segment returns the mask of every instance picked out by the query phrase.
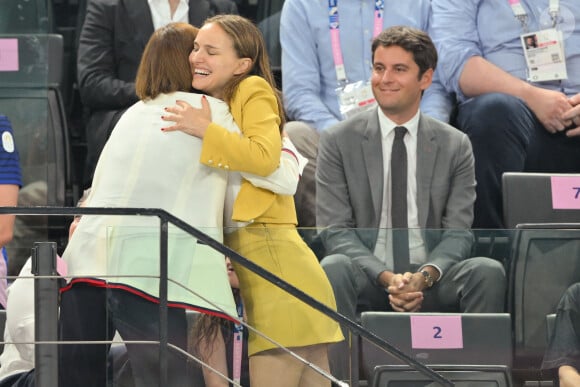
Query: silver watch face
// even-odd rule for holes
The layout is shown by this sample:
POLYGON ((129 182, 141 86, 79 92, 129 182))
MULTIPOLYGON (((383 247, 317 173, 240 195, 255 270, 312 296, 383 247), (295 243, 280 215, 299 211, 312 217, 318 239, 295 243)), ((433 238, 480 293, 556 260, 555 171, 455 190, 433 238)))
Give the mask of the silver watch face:
POLYGON ((426 284, 430 287, 432 286, 434 282, 433 279, 428 271, 424 270, 420 273, 424 276, 426 284))

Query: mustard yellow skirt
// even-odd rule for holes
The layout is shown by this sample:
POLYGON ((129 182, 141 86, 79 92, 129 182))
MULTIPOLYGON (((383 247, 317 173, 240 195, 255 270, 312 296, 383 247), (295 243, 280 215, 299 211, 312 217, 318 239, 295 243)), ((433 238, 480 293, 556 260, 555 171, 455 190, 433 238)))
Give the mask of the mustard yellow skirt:
MULTIPOLYGON (((240 265, 233 262, 234 268, 239 278, 241 295, 245 307, 248 324, 285 347, 298 347, 316 344, 337 342, 344 339, 338 323, 240 265)), ((336 304, 331 286, 315 255, 303 241, 293 225, 282 225, 257 223, 237 230, 225 236, 225 243, 235 251, 329 307, 336 310, 336 304)), ((273 343, 255 334, 250 332, 248 348, 249 355, 277 347, 273 343)))

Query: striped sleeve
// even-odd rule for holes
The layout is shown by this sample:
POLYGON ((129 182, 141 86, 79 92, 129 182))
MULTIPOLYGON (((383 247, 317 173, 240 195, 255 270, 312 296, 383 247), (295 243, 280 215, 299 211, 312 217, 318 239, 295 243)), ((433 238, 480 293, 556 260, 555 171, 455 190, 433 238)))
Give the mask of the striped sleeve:
POLYGON ((15 185, 22 186, 22 180, 21 169, 19 161, 19 155, 15 145, 12 127, 10 122, 6 116, 0 115, 0 184, 15 185))

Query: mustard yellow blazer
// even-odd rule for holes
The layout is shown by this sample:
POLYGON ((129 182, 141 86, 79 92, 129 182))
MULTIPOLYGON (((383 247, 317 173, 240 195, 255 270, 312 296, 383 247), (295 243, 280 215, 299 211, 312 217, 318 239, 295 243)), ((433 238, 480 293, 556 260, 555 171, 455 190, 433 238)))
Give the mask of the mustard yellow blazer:
MULTIPOLYGON (((282 144, 279 130, 280 118, 276 97, 271 87, 263 78, 256 76, 249 76, 241 82, 230 104, 230 110, 243 135, 233 133, 214 123, 210 124, 204 136, 200 162, 207 166, 229 170, 246 172, 262 176, 269 176, 279 165, 282 144)), ((232 219, 236 221, 248 222, 281 223, 297 224, 296 214, 293 197, 289 195, 279 195, 267 190, 253 186, 249 181, 243 179, 240 191, 234 203, 232 219)))

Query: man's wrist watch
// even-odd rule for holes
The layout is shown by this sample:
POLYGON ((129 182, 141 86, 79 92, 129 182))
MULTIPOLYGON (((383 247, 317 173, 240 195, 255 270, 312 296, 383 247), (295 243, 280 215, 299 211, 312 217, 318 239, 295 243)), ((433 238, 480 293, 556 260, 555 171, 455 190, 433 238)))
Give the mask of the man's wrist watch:
POLYGON ((426 270, 422 270, 420 273, 423 275, 425 283, 427 287, 427 288, 431 288, 433 285, 434 284, 434 280, 430 273, 426 270))

